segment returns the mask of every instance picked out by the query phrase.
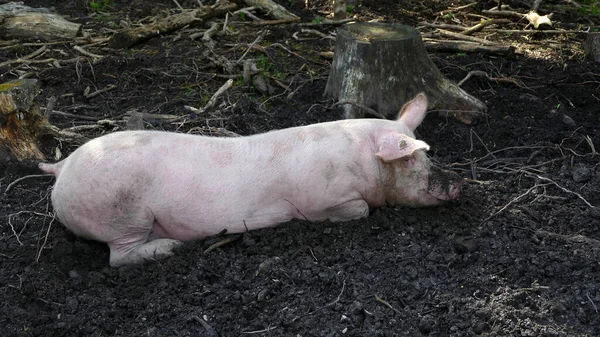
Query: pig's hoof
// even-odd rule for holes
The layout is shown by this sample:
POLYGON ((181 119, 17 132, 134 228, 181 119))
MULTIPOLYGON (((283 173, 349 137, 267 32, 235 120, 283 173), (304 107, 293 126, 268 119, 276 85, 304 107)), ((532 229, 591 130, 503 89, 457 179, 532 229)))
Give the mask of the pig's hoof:
POLYGON ((117 267, 123 265, 141 263, 148 260, 159 260, 173 255, 173 249, 183 244, 182 241, 170 239, 157 239, 147 242, 125 252, 124 251, 123 247, 116 247, 109 245, 111 250, 110 257, 110 266, 117 267))

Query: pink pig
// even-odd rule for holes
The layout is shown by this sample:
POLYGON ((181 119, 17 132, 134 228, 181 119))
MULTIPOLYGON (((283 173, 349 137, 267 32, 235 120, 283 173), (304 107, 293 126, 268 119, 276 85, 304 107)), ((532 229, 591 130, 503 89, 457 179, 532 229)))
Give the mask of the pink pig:
POLYGON ((434 168, 424 152, 430 148, 425 142, 415 139, 413 132, 425 117, 427 102, 425 94, 419 94, 402 108, 398 120, 362 119, 336 121, 286 129, 246 137, 220 138, 153 131, 131 131, 117 132, 94 139, 80 147, 64 160, 55 164, 40 163, 39 168, 57 177, 52 194, 52 203, 58 217, 64 225, 78 236, 109 243, 111 267, 172 255, 172 249, 185 240, 199 239, 225 231, 233 233, 273 226, 291 219, 345 221, 369 216, 370 209, 388 205, 421 206, 436 205, 459 196, 460 180, 455 174, 434 168))

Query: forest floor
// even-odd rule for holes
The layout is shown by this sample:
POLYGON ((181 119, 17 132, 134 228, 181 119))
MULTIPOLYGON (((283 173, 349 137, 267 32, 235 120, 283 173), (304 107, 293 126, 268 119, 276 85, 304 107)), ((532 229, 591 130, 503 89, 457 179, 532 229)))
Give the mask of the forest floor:
MULTIPOLYGON (((40 173, 34 162, 0 162, 0 336, 217 336, 346 336, 600 336, 600 169, 600 67, 584 58, 582 33, 482 32, 476 36, 517 48, 515 55, 502 57, 477 53, 429 53, 432 60, 446 77, 457 83, 475 69, 500 80, 472 77, 461 86, 488 106, 485 117, 470 125, 431 114, 418 129, 418 137, 432 146, 429 155, 439 164, 475 181, 465 185, 459 201, 433 208, 381 208, 365 219, 342 223, 293 221, 275 228, 251 231, 232 243, 204 255, 203 251, 222 237, 187 243, 172 258, 134 266, 110 268, 107 245, 78 238, 53 218, 49 197, 53 177, 29 178, 7 188, 10 183, 23 176, 40 173)), ((228 131, 243 135, 343 118, 342 108, 331 108, 334 102, 322 96, 332 62, 318 53, 332 50, 336 41, 305 32, 293 24, 258 26, 246 15, 229 16, 229 33, 214 36, 216 55, 238 61, 262 29, 269 32, 244 58, 254 59, 273 88, 268 91, 241 81, 242 65, 235 66, 234 86, 219 97, 217 105, 203 113, 190 113, 184 106, 202 108, 229 76, 207 56, 201 39, 191 40, 190 35, 207 27, 186 28, 126 49, 109 49, 104 42, 85 48, 103 58, 83 56, 69 43, 49 45, 44 58, 68 59, 82 56, 86 59, 57 67, 54 63, 5 64, 0 70, 2 83, 24 75, 41 81, 40 104, 43 108, 51 96, 58 97, 53 109, 70 115, 52 114, 50 122, 60 128, 95 124, 84 136, 91 138, 108 132, 127 129, 128 112, 185 116, 178 121, 146 119, 144 128, 220 136, 228 131), (88 86, 91 93, 112 85, 116 87, 91 98, 83 94, 88 86)), ((91 9, 86 1, 24 1, 32 7, 48 7, 83 27, 93 37, 107 36, 146 17, 178 13, 175 2, 166 0, 93 2, 106 7, 91 9)), ((479 19, 474 15, 495 5, 489 0, 461 10, 439 12, 469 3, 465 1, 403 1, 379 0, 358 2, 347 9, 361 21, 376 19, 418 27, 424 35, 434 30, 421 22, 475 25, 479 19)), ((555 29, 580 30, 600 26, 599 17, 560 1, 543 1, 540 13, 554 12, 555 29)), ((278 2, 310 24, 332 10, 327 1, 316 1, 306 10, 303 1, 278 2)), ((0 62, 18 59, 42 46, 2 41, 0 62)), ((72 152, 79 144, 47 138, 42 147, 50 162, 72 152)), ((512 19, 499 29, 525 30, 524 20, 512 19)), ((328 35, 336 25, 307 26, 328 35)), ((178 0, 182 8, 197 8, 197 1, 178 0)), ((514 2, 517 11, 528 12, 521 2, 514 2)))

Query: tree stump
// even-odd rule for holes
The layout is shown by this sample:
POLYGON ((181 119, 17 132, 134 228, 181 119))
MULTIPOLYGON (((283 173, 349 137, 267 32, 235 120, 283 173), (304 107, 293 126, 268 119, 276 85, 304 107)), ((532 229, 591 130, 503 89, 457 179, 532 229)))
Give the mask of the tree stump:
POLYGON ((600 33, 588 33, 586 38, 585 45, 585 53, 588 58, 600 64, 600 33))
POLYGON ((0 35, 2 38, 31 39, 38 39, 46 41, 50 41, 58 39, 71 39, 81 35, 81 25, 67 21, 59 15, 50 13, 48 9, 42 8, 33 8, 26 6, 21 3, 10 2, 6 4, 0 5, 0 35))
POLYGON ((40 87, 39 82, 34 79, 22 79, 0 84, 0 147, 6 150, 18 160, 29 159, 37 159, 41 160, 45 158, 37 146, 41 131, 48 123, 41 113, 36 100, 40 87))
POLYGON ((395 118, 402 106, 420 92, 427 93, 429 103, 428 108, 438 110, 442 116, 453 116, 469 125, 476 114, 487 111, 485 104, 467 93, 452 82, 444 77, 430 59, 418 31, 411 27, 397 24, 371 23, 356 23, 347 25, 338 29, 333 63, 324 94, 339 100, 339 102, 350 102, 356 104, 344 104, 345 118, 363 117, 366 111, 359 106, 373 109, 387 118, 395 118))

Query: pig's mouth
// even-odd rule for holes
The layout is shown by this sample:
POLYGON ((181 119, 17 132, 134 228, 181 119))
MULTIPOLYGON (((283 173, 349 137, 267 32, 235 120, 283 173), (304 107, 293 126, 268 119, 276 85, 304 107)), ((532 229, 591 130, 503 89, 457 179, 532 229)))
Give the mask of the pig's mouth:
POLYGON ((429 175, 428 194, 440 201, 447 201, 456 199, 459 195, 463 181, 456 173, 449 171, 442 170, 438 168, 433 167, 429 175))

